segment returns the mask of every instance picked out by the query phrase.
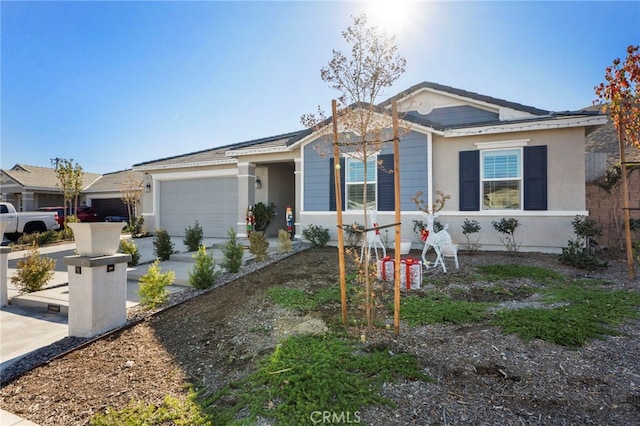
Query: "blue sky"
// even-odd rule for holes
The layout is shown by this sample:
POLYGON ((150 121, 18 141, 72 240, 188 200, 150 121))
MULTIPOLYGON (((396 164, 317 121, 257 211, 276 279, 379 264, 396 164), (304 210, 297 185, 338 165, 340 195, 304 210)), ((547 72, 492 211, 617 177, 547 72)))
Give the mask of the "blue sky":
POLYGON ((384 22, 371 2, 142 2, 63 2, 1 1, 1 168, 10 168, 16 163, 50 167, 52 157, 72 159, 89 172, 106 173, 130 168, 132 164, 303 129, 299 116, 322 107, 325 111, 339 94, 320 79, 320 69, 330 61, 332 49, 348 51, 340 33, 352 23, 352 16, 367 12, 370 22, 396 34, 399 53, 407 59, 406 73, 380 98, 379 102, 421 81, 430 81, 549 110, 574 110, 590 105, 595 98, 593 87, 603 81, 604 71, 616 57, 625 57, 628 44, 640 45, 640 2, 406 2, 395 0, 395 10, 383 12, 384 22))

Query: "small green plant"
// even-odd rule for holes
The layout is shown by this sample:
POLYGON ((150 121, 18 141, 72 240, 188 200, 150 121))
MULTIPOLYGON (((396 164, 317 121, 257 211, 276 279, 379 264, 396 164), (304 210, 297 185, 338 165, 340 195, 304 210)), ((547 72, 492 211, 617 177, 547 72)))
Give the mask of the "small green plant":
POLYGON ((293 249, 292 240, 291 242, 290 236, 288 231, 281 228, 278 232, 279 251, 282 253, 288 253, 292 251, 293 249))
POLYGON ((184 245, 186 246, 189 252, 197 251, 202 243, 203 237, 203 230, 198 221, 196 220, 193 227, 187 227, 185 230, 185 236, 183 240, 184 245))
POLYGON ((193 269, 189 273, 189 283, 195 288, 200 290, 203 289, 211 288, 220 274, 220 272, 215 270, 215 265, 212 254, 208 254, 205 246, 201 245, 194 256, 195 262, 193 269))
POLYGON ((119 253, 130 254, 132 259, 127 263, 129 267, 138 265, 141 256, 137 246, 133 240, 126 238, 122 238, 120 241, 118 251, 119 253))
POLYGON ((249 252, 255 256, 256 261, 260 262, 266 260, 268 257, 267 251, 270 244, 269 243, 264 235, 260 233, 256 232, 252 232, 249 236, 250 245, 249 248, 249 252))
POLYGON ((177 253, 174 249, 174 243, 172 242, 168 233, 164 228, 158 228, 156 232, 153 243, 154 249, 154 254, 159 260, 164 261, 169 260, 171 254, 177 253))
POLYGON ((517 241, 515 236, 515 232, 519 225, 519 221, 512 217, 508 218, 501 218, 501 220, 497 222, 493 220, 492 224, 496 231, 506 236, 500 238, 508 253, 514 255, 518 254, 521 242, 517 241))
POLYGON ((311 243, 311 246, 315 248, 320 247, 326 247, 326 246, 330 239, 329 229, 320 226, 311 224, 307 227, 303 229, 302 236, 311 243))
POLYGON ((243 245, 237 240, 237 236, 234 230, 231 227, 228 232, 229 240, 225 244, 222 250, 224 258, 222 265, 228 272, 236 273, 241 269, 244 250, 243 245))
POLYGON ((465 218, 462 226, 463 234, 467 241, 467 250, 471 253, 475 253, 480 249, 481 245, 479 242, 480 236, 475 238, 470 236, 473 234, 480 233, 481 227, 478 221, 465 218))
POLYGON ((55 260, 50 258, 41 256, 37 245, 33 244, 27 251, 27 256, 17 262, 17 272, 11 277, 11 281, 16 287, 20 294, 33 292, 41 290, 48 281, 54 276, 55 260))
POLYGON ((140 303, 151 310, 167 302, 169 298, 169 293, 166 287, 172 284, 175 279, 175 273, 172 271, 168 271, 162 274, 160 266, 159 260, 155 260, 149 268, 146 274, 139 279, 139 288, 138 292, 140 297, 140 303))
POLYGON ((284 287, 277 286, 279 287, 273 287, 267 290, 267 294, 272 301, 286 308, 296 310, 307 311, 315 308, 318 304, 311 296, 301 289, 284 287))
POLYGON ((143 228, 144 222, 144 218, 140 216, 135 217, 131 218, 129 222, 125 228, 125 232, 131 233, 132 238, 138 238, 144 236, 143 228))
POLYGON ((601 235, 601 231, 597 227, 596 221, 581 215, 577 215, 572 222, 573 228, 577 239, 568 241, 568 245, 562 249, 562 254, 558 257, 561 263, 570 265, 578 268, 590 270, 608 268, 608 262, 598 257, 592 249, 592 242, 595 242, 594 237, 601 235))

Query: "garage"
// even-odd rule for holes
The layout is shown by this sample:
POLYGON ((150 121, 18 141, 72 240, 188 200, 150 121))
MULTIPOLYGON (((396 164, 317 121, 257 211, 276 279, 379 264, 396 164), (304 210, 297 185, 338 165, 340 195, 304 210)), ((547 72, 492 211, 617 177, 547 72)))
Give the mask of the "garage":
POLYGON ((107 198, 109 199, 91 198, 91 206, 98 215, 102 219, 109 217, 122 217, 127 218, 129 214, 127 206, 120 198, 107 198))
POLYGON ((184 236, 186 227, 193 227, 197 219, 201 226, 205 237, 218 237, 227 238, 229 228, 235 229, 237 220, 238 196, 237 191, 238 185, 236 176, 228 176, 226 177, 198 178, 179 180, 165 180, 159 182, 160 190, 159 224, 172 236, 184 236))

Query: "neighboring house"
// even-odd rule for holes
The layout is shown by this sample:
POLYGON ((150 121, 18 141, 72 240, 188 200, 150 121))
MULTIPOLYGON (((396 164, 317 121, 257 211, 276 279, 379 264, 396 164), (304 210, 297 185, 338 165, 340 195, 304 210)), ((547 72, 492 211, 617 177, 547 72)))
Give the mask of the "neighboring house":
MULTIPOLYGON (((420 190, 429 206, 437 190, 450 196, 437 221, 449 224, 449 231, 455 241, 464 242, 461 225, 466 217, 481 223, 480 242, 486 250, 503 250, 502 237, 491 224, 505 217, 515 217, 521 225, 515 233, 522 251, 560 252, 573 235, 572 221, 576 215, 586 215, 585 198, 585 134, 606 123, 607 117, 595 111, 552 112, 425 81, 376 106, 380 113, 389 111, 393 99, 401 112, 400 162, 402 238, 413 238, 413 219, 424 220, 411 198, 420 190)), ((333 188, 334 159, 323 131, 302 131, 136 164, 132 169, 145 173, 145 181, 152 189, 144 195, 143 212, 147 229, 164 228, 172 235, 184 235, 184 230, 198 220, 208 237, 225 237, 229 228, 235 229, 240 236, 246 236, 245 220, 247 207, 260 201, 276 203, 278 215, 267 231, 270 236, 285 228, 285 210, 288 205, 293 209, 297 237, 310 223, 329 228, 333 242, 337 237, 335 196, 333 188)), ((344 154, 340 159, 342 169, 344 223, 362 222, 362 161, 344 154)), ((367 182, 374 188, 369 198, 378 212, 377 219, 380 226, 395 222, 393 174, 374 168, 367 182)), ((388 143, 370 162, 390 170, 393 163, 393 146, 388 143)), ((390 241, 394 238, 393 228, 389 228, 390 241)))
MULTIPOLYGON (((20 211, 31 211, 42 207, 63 206, 64 199, 55 170, 56 169, 18 164, 8 170, 0 170, 0 189, 2 201, 11 203, 20 211)), ((78 201, 93 207, 94 211, 102 218, 106 216, 127 216, 127 208, 120 198, 122 183, 131 173, 140 181, 144 174, 130 170, 126 170, 103 175, 92 173, 83 173, 83 187, 78 201)))
POLYGON ((101 218, 116 217, 123 218, 128 217, 128 206, 121 200, 122 190, 126 185, 129 178, 141 182, 144 177, 143 173, 130 170, 124 170, 103 175, 83 191, 87 204, 91 205, 101 218))
MULTIPOLYGON (((21 164, 17 164, 12 168, 8 170, 0 170, 1 177, 0 184, 0 189, 2 201, 12 203, 18 211, 31 211, 41 207, 62 206, 63 202, 63 196, 55 169, 51 168, 33 166, 21 164)), ((101 177, 99 174, 89 173, 84 173, 83 178, 84 190, 101 177)), ((86 201, 82 196, 79 201, 86 201)))

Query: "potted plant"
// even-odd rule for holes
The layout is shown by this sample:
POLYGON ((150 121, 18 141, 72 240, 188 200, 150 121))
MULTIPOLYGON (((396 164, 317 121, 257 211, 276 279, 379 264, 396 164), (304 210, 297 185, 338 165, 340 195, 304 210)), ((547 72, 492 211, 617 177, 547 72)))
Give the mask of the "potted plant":
POLYGON ((274 203, 271 203, 267 205, 261 202, 254 205, 253 213, 255 221, 255 230, 260 232, 264 232, 267 228, 269 226, 270 222, 275 215, 275 211, 276 207, 274 203))

